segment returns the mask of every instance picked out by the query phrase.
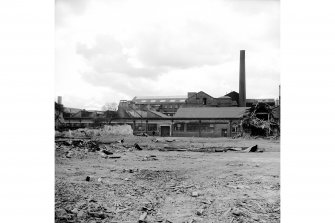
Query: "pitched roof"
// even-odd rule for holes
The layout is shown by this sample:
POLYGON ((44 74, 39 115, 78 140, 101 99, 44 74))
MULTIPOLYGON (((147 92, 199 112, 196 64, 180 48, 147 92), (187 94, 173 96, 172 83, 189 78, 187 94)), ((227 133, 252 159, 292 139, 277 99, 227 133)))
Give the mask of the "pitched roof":
POLYGON ((229 96, 222 96, 218 98, 231 99, 231 97, 229 96))
POLYGON ((250 107, 192 107, 186 108, 180 107, 174 117, 177 118, 242 118, 249 108, 250 107))
POLYGON ((212 96, 208 94, 203 91, 200 91, 194 94, 188 98, 186 99, 190 99, 194 97, 198 97, 198 94, 204 94, 210 97, 210 98, 214 98, 212 96))
POLYGON ((150 112, 160 117, 164 118, 168 118, 170 117, 160 112, 152 110, 147 111, 150 112))
POLYGON ((133 118, 142 118, 140 117, 145 118, 147 117, 147 113, 146 111, 138 110, 128 110, 130 111, 126 111, 129 116, 133 118))

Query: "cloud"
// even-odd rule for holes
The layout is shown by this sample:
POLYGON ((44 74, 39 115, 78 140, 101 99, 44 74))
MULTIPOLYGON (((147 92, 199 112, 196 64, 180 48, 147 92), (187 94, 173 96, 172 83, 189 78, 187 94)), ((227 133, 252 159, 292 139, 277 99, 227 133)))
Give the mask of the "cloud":
POLYGON ((247 97, 276 97, 279 81, 279 6, 278 1, 252 0, 246 1, 242 0, 226 1, 219 0, 205 1, 200 0, 188 1, 162 1, 148 0, 136 1, 132 0, 122 1, 118 0, 108 1, 75 1, 57 0, 56 5, 56 19, 62 20, 62 24, 55 24, 62 29, 56 29, 56 69, 57 81, 56 86, 57 92, 73 96, 74 91, 78 92, 76 96, 96 101, 97 103, 117 101, 121 99, 130 99, 138 95, 186 95, 187 91, 198 91, 203 90, 217 98, 232 90, 238 91, 238 84, 239 50, 246 49, 247 87, 247 97))
POLYGON ((96 42, 92 47, 88 47, 87 44, 77 43, 76 50, 77 53, 85 58, 88 64, 95 73, 97 75, 108 77, 108 74, 112 74, 119 73, 124 75, 135 76, 140 76, 150 78, 155 78, 164 69, 149 67, 138 67, 142 65, 136 64, 136 58, 133 58, 130 52, 124 47, 121 43, 111 36, 105 35, 100 35, 96 37, 96 42))
POLYGON ((84 14, 86 9, 88 5, 91 0, 55 0, 55 17, 56 27, 65 25, 68 18, 67 17, 75 15, 77 16, 82 15, 84 14))

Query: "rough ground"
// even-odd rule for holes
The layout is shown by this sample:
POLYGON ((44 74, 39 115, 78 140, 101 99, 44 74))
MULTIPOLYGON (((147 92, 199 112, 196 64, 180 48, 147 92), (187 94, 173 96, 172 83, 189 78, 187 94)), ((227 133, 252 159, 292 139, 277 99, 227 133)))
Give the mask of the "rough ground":
POLYGON ((101 139, 105 143, 98 146, 113 152, 122 158, 107 158, 99 151, 92 152, 84 146, 62 145, 56 142, 55 161, 55 222, 139 222, 141 214, 144 222, 262 222, 267 223, 280 221, 280 146, 278 140, 253 139, 201 138, 161 138, 132 136, 126 137, 119 136, 112 139, 101 139), (247 153, 230 151, 224 152, 214 152, 213 148, 228 147, 248 147, 256 144, 265 151, 261 153, 247 153), (161 151, 166 146, 176 148, 185 148, 189 151, 161 151), (132 147, 137 142, 144 150, 138 150, 132 147), (112 142, 124 138, 124 144, 112 142), (156 138, 160 142, 152 142, 156 138), (86 181, 88 175, 90 180, 86 181))

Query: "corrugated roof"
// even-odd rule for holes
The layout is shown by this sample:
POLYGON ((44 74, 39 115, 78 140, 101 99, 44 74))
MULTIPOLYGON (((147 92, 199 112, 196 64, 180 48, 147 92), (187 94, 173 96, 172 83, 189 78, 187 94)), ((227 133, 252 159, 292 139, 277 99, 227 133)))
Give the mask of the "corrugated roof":
POLYGON ((155 111, 151 110, 148 111, 154 114, 163 118, 168 118, 170 117, 160 112, 155 111))
POLYGON ((138 99, 140 98, 134 98, 132 101, 136 104, 176 104, 185 103, 185 101, 186 97, 182 98, 165 98, 161 97, 163 98, 149 98, 143 99, 145 98, 138 99))
POLYGON ((188 98, 185 96, 142 96, 138 97, 135 97, 132 101, 136 104, 157 104, 174 103, 184 103, 186 98, 188 98))
POLYGON ((174 116, 176 118, 239 118, 243 117, 243 116, 249 108, 250 107, 191 107, 187 108, 179 108, 177 112, 174 116))
POLYGON ((145 118, 147 117, 147 113, 148 112, 139 110, 133 111, 135 110, 129 110, 131 111, 127 111, 128 115, 130 115, 130 117, 137 118, 141 118, 139 117, 145 118))

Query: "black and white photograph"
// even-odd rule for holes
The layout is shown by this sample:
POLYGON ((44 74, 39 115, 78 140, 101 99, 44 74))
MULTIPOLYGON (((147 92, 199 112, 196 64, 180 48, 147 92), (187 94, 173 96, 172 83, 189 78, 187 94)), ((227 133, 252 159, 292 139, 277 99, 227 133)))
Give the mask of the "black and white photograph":
POLYGON ((54 163, 54 214, 55 222, 119 223, 132 222, 193 223, 208 222, 245 223, 249 222, 272 223, 281 222, 280 138, 281 132, 280 1, 276 0, 73 0, 55 0, 54 48, 55 57, 54 128, 54 163))
POLYGON ((332 222, 335 196, 335 165, 333 104, 335 100, 334 87, 335 30, 331 28, 335 22, 334 3, 330 0, 311 1, 305 0, 35 0, 26 1, 13 0, 0 2, 0 84, 1 98, 0 121, 0 174, 1 222, 112 223, 261 223, 332 222))

